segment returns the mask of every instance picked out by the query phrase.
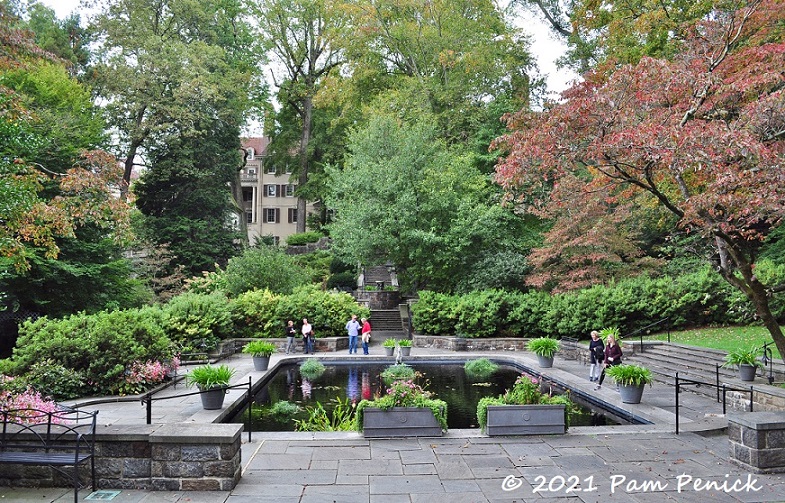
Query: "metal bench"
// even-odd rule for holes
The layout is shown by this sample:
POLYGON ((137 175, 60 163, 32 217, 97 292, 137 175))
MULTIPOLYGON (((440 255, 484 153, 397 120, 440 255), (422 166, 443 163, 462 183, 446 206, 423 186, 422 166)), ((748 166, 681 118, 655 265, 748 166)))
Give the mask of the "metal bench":
POLYGON ((78 502, 78 491, 82 486, 78 468, 89 463, 91 474, 92 490, 96 491, 95 464, 95 436, 97 412, 82 411, 75 409, 61 407, 54 411, 48 411, 30 408, 1 411, 2 429, 0 433, 0 464, 34 465, 51 467, 71 480, 74 486, 74 503, 78 502), (72 466, 74 470, 70 473, 63 468, 72 466))

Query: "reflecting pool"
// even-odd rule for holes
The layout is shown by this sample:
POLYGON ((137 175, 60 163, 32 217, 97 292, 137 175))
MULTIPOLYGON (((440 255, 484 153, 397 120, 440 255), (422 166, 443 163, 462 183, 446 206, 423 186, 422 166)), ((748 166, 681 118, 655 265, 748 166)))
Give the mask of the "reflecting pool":
MULTIPOLYGON (((279 367, 253 398, 251 431, 294 431, 297 419, 302 420, 308 417, 307 407, 313 407, 320 403, 328 412, 335 408, 337 398, 354 405, 363 399, 371 399, 385 393, 387 386, 380 375, 391 363, 387 362, 362 363, 348 362, 326 364, 324 374, 309 378, 301 375, 298 364, 288 364, 279 367), (299 405, 300 411, 293 415, 283 415, 272 406, 283 401, 299 405)), ((501 364, 494 373, 483 379, 472 378, 465 373, 463 363, 414 362, 407 362, 418 373, 414 381, 421 385, 448 404, 448 425, 450 429, 477 428, 476 407, 481 397, 488 396, 498 396, 513 385, 521 371, 512 366, 501 364)), ((620 424, 601 411, 595 410, 586 404, 577 403, 576 411, 570 417, 570 426, 620 424)), ((234 415, 230 422, 245 423, 249 428, 247 408, 243 408, 234 415)))

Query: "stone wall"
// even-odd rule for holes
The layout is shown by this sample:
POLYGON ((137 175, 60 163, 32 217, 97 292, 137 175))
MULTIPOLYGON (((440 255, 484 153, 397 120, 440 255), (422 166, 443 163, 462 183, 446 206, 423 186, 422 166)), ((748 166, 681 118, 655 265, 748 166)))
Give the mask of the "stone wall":
POLYGON ((748 412, 731 414, 727 417, 729 422, 728 433, 731 460, 748 470, 758 473, 785 473, 785 412, 748 412))
MULTIPOLYGON (((241 442, 242 424, 203 424, 182 423, 162 425, 112 425, 99 427, 96 436, 96 481, 99 489, 128 489, 174 491, 227 491, 236 487, 241 475, 241 442)), ((47 467, 16 465, 3 465, 0 475, 0 485, 22 487, 69 487, 71 483, 57 472, 47 467)), ((89 467, 82 467, 79 472, 83 483, 89 484, 90 477, 89 467)))

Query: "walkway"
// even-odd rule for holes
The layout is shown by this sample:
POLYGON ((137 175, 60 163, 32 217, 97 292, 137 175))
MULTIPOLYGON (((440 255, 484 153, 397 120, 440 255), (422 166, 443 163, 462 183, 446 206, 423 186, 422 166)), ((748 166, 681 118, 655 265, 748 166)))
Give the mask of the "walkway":
MULTIPOLYGON (((128 503, 360 502, 367 503, 430 503, 568 501, 579 502, 617 501, 624 502, 785 502, 785 474, 754 475, 729 462, 727 437, 723 434, 697 434, 686 430, 712 430, 726 421, 715 416, 721 412, 721 406, 708 398, 691 393, 679 395, 684 417, 680 435, 674 434, 673 387, 661 385, 646 389, 642 405, 622 405, 612 384, 597 392, 587 378, 588 368, 578 362, 557 359, 554 369, 547 371, 548 378, 569 384, 576 392, 599 396, 609 402, 655 422, 651 425, 587 427, 572 427, 567 435, 505 438, 489 438, 474 430, 452 430, 440 438, 368 440, 356 433, 254 433, 250 444, 243 434, 243 478, 232 492, 173 492, 121 491, 110 501, 128 503)), ((153 422, 209 420, 195 396, 188 398, 155 403, 153 422)), ((100 405, 99 423, 122 426, 145 423, 144 408, 137 402, 100 405)), ((72 502, 74 492, 64 489, 0 489, 0 501, 27 502, 72 502)), ((412 354, 464 359, 497 355, 515 358, 534 369, 537 361, 526 353, 460 353, 415 348, 412 354)), ((250 358, 239 354, 227 362, 238 369, 238 383, 261 376, 251 370, 250 358)), ((346 358, 345 354, 317 354, 323 359, 346 358)), ((86 501, 90 490, 82 490, 79 499, 86 501)), ((271 366, 284 357, 275 354, 271 366)), ((376 354, 382 353, 381 347, 374 348, 376 354)), ((177 394, 185 389, 178 385, 177 394)))

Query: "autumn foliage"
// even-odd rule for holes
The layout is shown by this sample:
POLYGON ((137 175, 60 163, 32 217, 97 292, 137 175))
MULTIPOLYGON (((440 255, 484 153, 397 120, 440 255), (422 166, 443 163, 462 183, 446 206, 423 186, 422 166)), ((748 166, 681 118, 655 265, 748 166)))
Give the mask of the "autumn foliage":
POLYGON ((754 273, 755 258, 764 239, 785 217, 785 72, 785 44, 783 38, 785 3, 781 0, 739 1, 737 11, 716 10, 704 20, 684 27, 679 51, 671 60, 645 58, 635 65, 607 65, 596 69, 562 95, 563 101, 540 112, 523 111, 508 118, 511 131, 493 146, 507 150, 497 167, 497 180, 521 209, 554 222, 544 246, 532 256, 538 271, 531 283, 569 289, 604 280, 621 263, 629 270, 657 264, 640 249, 638 235, 642 216, 678 231, 701 236, 713 249, 712 261, 722 276, 748 296, 773 334, 780 329, 769 313, 767 297, 774 286, 760 284, 754 273))

